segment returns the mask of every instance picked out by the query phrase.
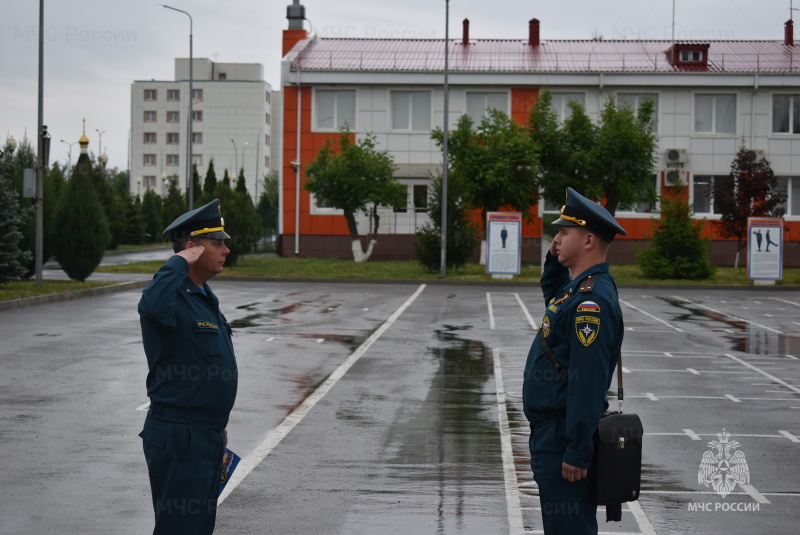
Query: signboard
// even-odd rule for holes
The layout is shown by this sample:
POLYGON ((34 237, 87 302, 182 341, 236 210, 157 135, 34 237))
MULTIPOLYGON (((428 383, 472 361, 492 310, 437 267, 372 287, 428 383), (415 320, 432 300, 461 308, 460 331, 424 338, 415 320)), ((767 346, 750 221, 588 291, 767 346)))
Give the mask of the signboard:
POLYGON ((748 217, 748 279, 759 279, 778 280, 782 279, 783 247, 783 219, 778 217, 748 217))
POLYGON ((522 220, 521 213, 513 212, 487 212, 487 250, 486 273, 511 275, 520 273, 521 263, 521 228, 522 220))

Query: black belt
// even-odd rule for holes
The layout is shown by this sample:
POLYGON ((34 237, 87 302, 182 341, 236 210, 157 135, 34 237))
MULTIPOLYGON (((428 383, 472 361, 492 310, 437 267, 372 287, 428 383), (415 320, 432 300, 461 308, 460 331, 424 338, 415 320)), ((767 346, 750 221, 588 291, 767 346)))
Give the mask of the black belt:
POLYGON ((158 420, 176 423, 181 423, 195 425, 219 430, 223 430, 226 426, 228 421, 229 415, 225 413, 217 413, 209 411, 197 409, 186 409, 163 404, 151 401, 150 408, 147 415, 158 420))

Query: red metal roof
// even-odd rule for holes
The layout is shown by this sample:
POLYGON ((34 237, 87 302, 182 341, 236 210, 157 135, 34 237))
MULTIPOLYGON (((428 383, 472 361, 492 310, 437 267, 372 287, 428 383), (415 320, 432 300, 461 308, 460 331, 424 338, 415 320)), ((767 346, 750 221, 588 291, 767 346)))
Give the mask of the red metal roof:
MULTIPOLYGON (((466 48, 459 39, 450 41, 449 56, 449 70, 455 72, 678 72, 689 70, 671 65, 667 52, 673 44, 669 41, 608 40, 558 40, 542 41, 538 47, 532 47, 524 40, 472 40, 466 48)), ((444 70, 444 40, 315 38, 311 40, 299 56, 292 63, 292 69, 324 71, 394 71, 439 72, 444 70)), ((708 68, 703 72, 746 73, 776 73, 800 71, 800 46, 787 46, 781 41, 680 41, 681 44, 708 44, 708 68)))

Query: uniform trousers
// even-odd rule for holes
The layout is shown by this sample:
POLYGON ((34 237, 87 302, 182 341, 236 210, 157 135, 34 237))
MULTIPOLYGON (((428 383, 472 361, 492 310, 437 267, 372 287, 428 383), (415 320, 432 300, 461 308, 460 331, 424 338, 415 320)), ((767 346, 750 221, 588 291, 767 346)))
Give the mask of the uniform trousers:
POLYGON ((562 477, 562 465, 566 444, 564 432, 566 424, 564 416, 531 423, 531 432, 529 443, 532 470, 539 490, 544 533, 548 535, 594 535, 598 533, 598 528, 596 516, 597 506, 591 496, 589 485, 585 478, 571 483, 562 477))
POLYGON ((196 425, 190 416, 172 412, 167 414, 157 413, 150 409, 141 436, 150 481, 155 518, 154 535, 209 535, 213 533, 215 524, 218 493, 225 445, 224 431, 196 425))

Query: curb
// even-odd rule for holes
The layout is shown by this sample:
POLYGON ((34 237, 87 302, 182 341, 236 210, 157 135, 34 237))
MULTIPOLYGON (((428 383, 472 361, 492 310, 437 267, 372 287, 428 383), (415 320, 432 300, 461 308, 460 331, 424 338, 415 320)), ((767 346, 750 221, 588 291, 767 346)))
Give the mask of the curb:
POLYGON ((6 301, 0 301, 0 311, 36 305, 47 304, 77 299, 85 297, 101 295, 145 287, 151 280, 118 283, 94 288, 37 296, 6 301))
MULTIPOLYGON (((534 287, 539 285, 535 282, 493 281, 461 281, 442 279, 376 279, 342 278, 329 279, 307 278, 243 276, 219 276, 212 280, 221 282, 322 283, 365 284, 406 284, 410 285, 427 284, 434 285, 516 287, 534 287)), ((138 281, 123 282, 100 287, 45 295, 6 301, 0 301, 0 311, 36 305, 47 304, 135 289, 144 288, 152 279, 138 281)), ((800 291, 800 286, 713 285, 650 284, 634 283, 623 283, 616 286, 625 289, 672 290, 689 288, 698 290, 749 291, 757 290, 772 291, 800 291)))

